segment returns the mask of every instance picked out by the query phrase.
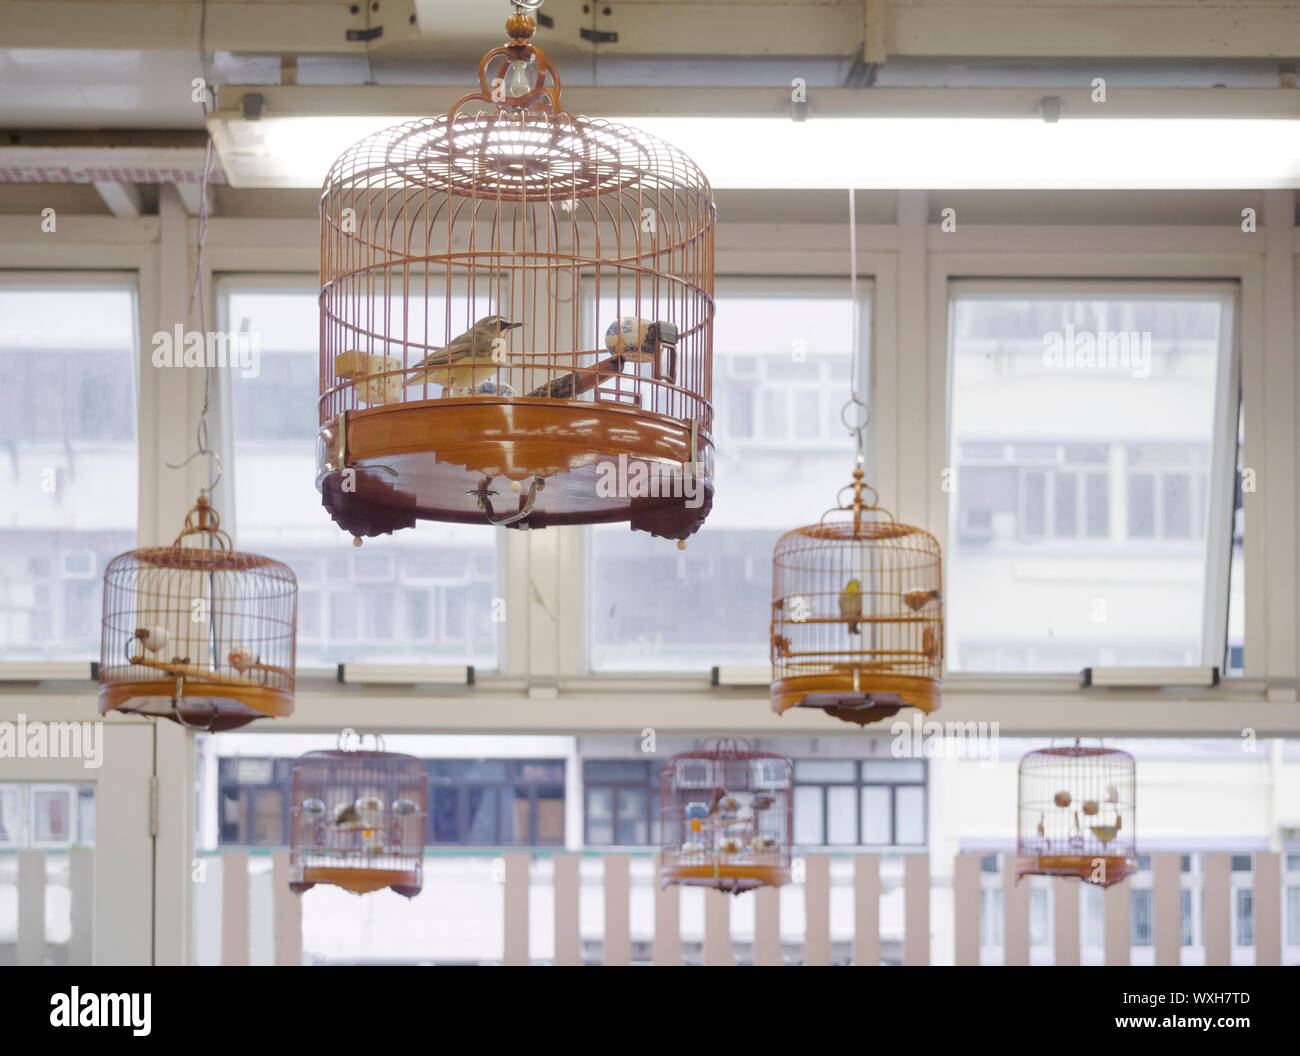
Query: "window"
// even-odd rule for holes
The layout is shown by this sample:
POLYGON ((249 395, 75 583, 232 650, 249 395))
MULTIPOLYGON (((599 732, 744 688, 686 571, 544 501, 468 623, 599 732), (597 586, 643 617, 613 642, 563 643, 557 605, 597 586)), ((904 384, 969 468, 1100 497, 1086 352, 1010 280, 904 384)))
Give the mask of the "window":
POLYGON ((1253 889, 1248 887, 1235 889, 1234 896, 1233 931, 1234 935, 1234 945, 1242 947, 1252 947, 1255 941, 1254 936, 1253 889))
POLYGON ((878 846, 924 845, 926 841, 926 770, 924 761, 887 759, 863 761, 822 759, 795 761, 794 814, 794 843, 801 846, 826 846, 849 845, 878 846))
MULTIPOLYGON (((561 846, 564 841, 564 760, 493 760, 428 760, 429 790, 426 841, 431 844, 505 846, 516 845, 561 846)), ((282 846, 286 844, 292 787, 293 758, 224 757, 218 762, 219 843, 282 846)))
POLYGON ((218 760, 219 842, 224 845, 280 846, 287 845, 293 759, 227 757, 218 760))
POLYGON ((565 766, 564 760, 430 760, 428 764, 430 785, 429 814, 426 839, 431 844, 509 846, 513 845, 562 846, 564 842, 565 766))
POLYGON ((103 570, 113 556, 136 545, 138 460, 137 449, 138 336, 136 294, 131 278, 83 279, 73 276, 61 280, 0 278, 0 367, 6 382, 0 389, 0 446, 5 453, 0 469, 4 490, 13 497, 0 530, 0 655, 7 660, 87 660, 98 655, 103 570))
MULTIPOLYGON (((715 467, 716 501, 705 525, 681 552, 671 542, 628 530, 626 523, 591 529, 590 666, 595 670, 706 670, 715 664, 763 664, 768 658, 772 552, 779 535, 828 508, 851 471, 852 443, 839 415, 849 395, 853 308, 845 283, 722 281, 718 286, 714 357, 715 467)), ((862 363, 867 361, 868 310, 862 302, 862 363)))
POLYGON ((622 846, 657 845, 659 841, 659 803, 660 799, 659 764, 640 760, 589 760, 584 763, 585 843, 589 846, 622 846))
POLYGON ((947 620, 949 670, 1070 672, 1091 666, 1222 664, 1228 605, 1228 563, 1232 544, 1233 468, 1239 403, 1232 347, 1234 291, 1227 287, 1045 289, 1035 284, 955 283, 950 303, 950 456, 957 484, 949 506, 947 620))
POLYGON ((1151 888, 1134 888, 1131 893, 1131 945, 1137 947, 1149 947, 1153 945, 1153 923, 1152 892, 1151 888))
POLYGON ((94 787, 90 785, 70 785, 3 783, 0 787, 0 850, 67 848, 74 845, 94 846, 94 787))
POLYGON ((501 529, 421 522, 415 528, 369 539, 358 549, 323 509, 315 485, 315 439, 318 427, 318 312, 315 287, 305 280, 292 284, 261 279, 254 285, 239 279, 221 284, 225 331, 254 334, 258 368, 252 377, 232 370, 237 543, 288 563, 299 580, 298 664, 323 667, 342 662, 462 662, 491 670, 498 667, 499 614, 494 620, 494 599, 505 596, 497 575, 501 529))

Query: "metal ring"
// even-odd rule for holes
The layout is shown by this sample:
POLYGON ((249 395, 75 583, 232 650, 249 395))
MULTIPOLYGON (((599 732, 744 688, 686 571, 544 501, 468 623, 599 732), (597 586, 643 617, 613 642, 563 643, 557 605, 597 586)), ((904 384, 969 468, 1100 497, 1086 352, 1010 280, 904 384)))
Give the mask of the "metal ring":
POLYGON ((843 406, 840 413, 842 424, 852 433, 859 434, 866 429, 870 422, 870 409, 866 402, 854 394, 843 406), (847 415, 850 408, 855 406, 861 408, 862 420, 861 425, 853 425, 848 419, 847 415))

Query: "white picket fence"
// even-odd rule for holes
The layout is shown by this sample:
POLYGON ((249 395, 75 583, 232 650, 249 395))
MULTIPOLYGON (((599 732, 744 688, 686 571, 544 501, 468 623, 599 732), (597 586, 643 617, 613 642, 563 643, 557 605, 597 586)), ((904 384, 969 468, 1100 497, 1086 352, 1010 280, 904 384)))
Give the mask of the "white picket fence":
MULTIPOLYGON (((1050 898, 1050 939, 1031 948, 1030 896, 1044 881, 1014 883, 1014 856, 1004 856, 1000 873, 983 872, 981 854, 957 855, 950 880, 933 883, 928 853, 886 859, 872 853, 846 857, 812 853, 800 860, 802 880, 778 892, 768 888, 736 899, 717 892, 691 892, 686 898, 702 899, 702 919, 685 920, 680 888, 657 889, 646 856, 518 853, 462 857, 460 889, 439 891, 439 870, 426 868, 425 898, 441 913, 464 913, 465 876, 499 939, 499 955, 482 958, 497 964, 630 964, 638 950, 655 965, 682 964, 686 947, 694 964, 881 963, 883 950, 904 965, 928 964, 933 959, 959 964, 1088 963, 1081 948, 1080 885, 1069 878, 1046 881, 1050 898), (1001 941, 980 931, 988 889, 1001 890, 1001 941), (741 923, 745 941, 735 942, 732 912, 752 897, 741 923), (951 934, 951 949, 932 949, 932 930, 951 934), (941 929, 932 929, 932 911, 944 916, 941 929), (831 900, 839 909, 833 943, 831 900)), ((227 964, 304 964, 302 899, 288 889, 288 854, 225 850, 218 857, 218 885, 204 885, 195 909, 209 952, 199 960, 227 964)), ((16 964, 90 963, 93 851, 76 849, 69 853, 17 852, 16 884, 0 883, 0 950, 5 948, 5 920, 16 920, 16 964)), ((1253 872, 1232 874, 1229 854, 1205 854, 1196 877, 1197 964, 1283 963, 1283 878, 1280 854, 1260 852, 1253 855, 1253 872), (1251 887, 1253 955, 1233 940, 1233 893, 1245 882, 1251 887)), ((1131 945, 1132 879, 1105 890, 1102 963, 1176 965, 1188 960, 1183 942, 1181 854, 1153 854, 1151 871, 1152 943, 1139 953, 1131 945)), ((115 963, 111 951, 99 951, 96 962, 115 963)))

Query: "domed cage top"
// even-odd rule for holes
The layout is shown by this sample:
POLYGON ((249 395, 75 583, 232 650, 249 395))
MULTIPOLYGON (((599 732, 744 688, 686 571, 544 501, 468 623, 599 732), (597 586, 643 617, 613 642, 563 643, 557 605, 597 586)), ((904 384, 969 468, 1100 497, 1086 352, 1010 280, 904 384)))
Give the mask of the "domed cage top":
POLYGON ((165 717, 195 729, 226 731, 265 716, 285 716, 293 712, 297 597, 297 582, 289 567, 267 557, 235 551, 215 509, 201 496, 186 518, 183 530, 172 545, 137 549, 114 557, 105 569, 99 670, 99 712, 113 710, 165 717))
POLYGON ((712 503, 713 475, 711 388, 715 209, 709 184, 694 162, 669 144, 620 124, 573 115, 561 109, 559 76, 532 39, 533 19, 520 11, 508 23, 510 42, 483 57, 477 91, 458 101, 446 115, 406 123, 361 140, 335 161, 322 190, 319 488, 334 521, 359 538, 408 527, 418 518, 528 526, 622 521, 660 536, 683 539, 700 527, 712 503))
POLYGON ((770 650, 773 673, 770 705, 777 714, 796 706, 820 708, 837 717, 860 725, 890 717, 907 705, 928 713, 939 707, 942 669, 943 625, 941 552, 936 538, 919 528, 897 522, 872 499, 865 502, 862 470, 854 470, 853 503, 833 508, 816 524, 795 529, 779 539, 774 550, 770 650), (847 519, 830 517, 837 513, 849 514, 847 519))
POLYGON ((1135 762, 1131 755, 1119 750, 1100 746, 1083 746, 1077 742, 1073 745, 1038 749, 1025 754, 1019 765, 1017 880, 1026 875, 1072 876, 1102 886, 1111 886, 1136 871, 1135 828, 1135 762))
POLYGON ((661 770, 661 840, 660 887, 677 884, 712 887, 733 894, 763 886, 777 886, 789 882, 791 861, 793 765, 787 757, 755 750, 745 742, 723 740, 671 757, 661 770))
POLYGON ((340 749, 309 752, 295 761, 292 779, 290 846, 290 888, 299 894, 318 884, 331 884, 360 895, 387 887, 410 899, 421 890, 428 791, 427 771, 423 761, 413 756, 387 752, 378 743, 379 750, 340 749))

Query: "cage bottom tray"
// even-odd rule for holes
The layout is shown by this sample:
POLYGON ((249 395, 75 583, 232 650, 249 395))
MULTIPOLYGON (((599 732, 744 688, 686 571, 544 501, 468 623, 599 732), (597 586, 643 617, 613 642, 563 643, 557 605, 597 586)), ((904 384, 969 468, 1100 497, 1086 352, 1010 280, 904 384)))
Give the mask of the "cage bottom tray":
POLYGON ((1135 870, 1135 860, 1124 855, 1088 854, 1021 855, 1017 860, 1016 876, 1017 882, 1026 875, 1041 875, 1075 877, 1091 882, 1098 860, 1104 863, 1104 881, 1096 882, 1097 886, 1108 887, 1123 880, 1135 870))
POLYGON ((185 679, 184 696, 177 701, 174 696, 175 682, 170 680, 102 683, 99 692, 99 712, 105 714, 112 710, 171 719, 181 724, 219 732, 234 729, 260 718, 288 716, 294 712, 294 696, 292 692, 252 684, 234 690, 229 682, 210 682, 200 679, 185 679))
POLYGON ((301 866, 291 870, 290 889, 300 894, 318 884, 327 884, 339 887, 357 894, 364 894, 390 887, 397 893, 409 898, 419 893, 423 884, 420 870, 337 866, 301 866))
POLYGON ((843 720, 863 725, 889 718, 905 707, 915 707, 928 714, 939 707, 941 683, 937 680, 918 676, 862 671, 855 676, 853 672, 838 671, 816 674, 787 676, 773 681, 770 694, 771 708, 778 715, 793 707, 819 708, 843 720))
POLYGON ((720 862, 716 864, 663 864, 659 872, 659 881, 661 888, 673 883, 685 885, 720 887, 733 893, 737 893, 764 886, 779 886, 790 882, 790 869, 785 866, 735 862, 720 862))
POLYGON ((322 426, 318 443, 318 482, 323 504, 339 527, 359 537, 386 534, 424 519, 474 524, 489 523, 479 505, 479 488, 488 479, 493 513, 497 521, 523 510, 534 478, 543 479, 528 516, 515 524, 520 527, 621 522, 665 538, 684 539, 700 528, 712 505, 712 445, 705 434, 697 432, 693 448, 691 423, 615 403, 519 398, 474 397, 432 400, 351 412, 322 426), (690 499, 669 474, 693 462, 698 490, 690 499), (660 472, 654 494, 644 493, 638 463, 660 472), (344 465, 356 472, 345 489, 342 471, 344 465))

